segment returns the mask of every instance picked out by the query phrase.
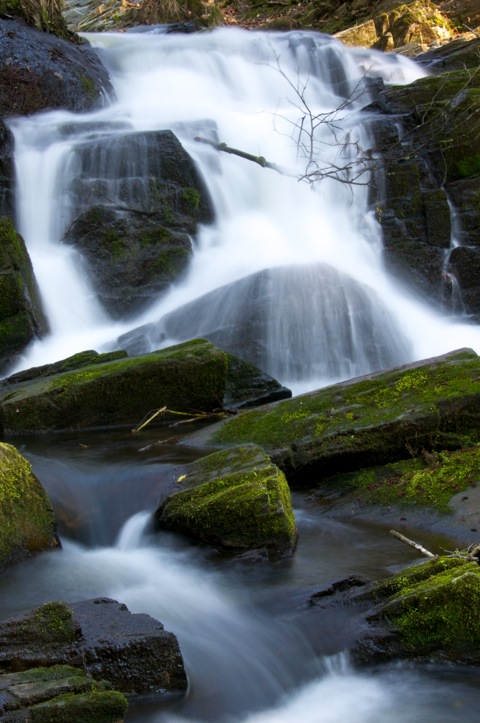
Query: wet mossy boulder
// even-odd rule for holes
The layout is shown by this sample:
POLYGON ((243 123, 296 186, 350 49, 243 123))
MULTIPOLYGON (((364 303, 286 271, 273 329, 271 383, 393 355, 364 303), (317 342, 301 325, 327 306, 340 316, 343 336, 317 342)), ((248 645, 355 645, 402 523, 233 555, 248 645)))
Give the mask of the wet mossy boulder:
POLYGON ((174 692, 184 691, 187 686, 187 680, 177 639, 174 634, 166 631, 161 623, 145 614, 132 614, 125 605, 107 598, 95 599, 69 604, 56 601, 49 602, 27 613, 4 620, 0 624, 0 671, 7 673, 22 671, 42 666, 69 665, 84 671, 96 681, 107 680, 117 690, 130 695, 147 693, 174 692))
POLYGON ((261 445, 286 475, 290 483, 320 485, 322 480, 342 471, 354 470, 411 458, 422 451, 458 449, 479 441, 480 403, 480 359, 472 350, 461 350, 450 354, 344 382, 252 411, 247 411, 211 427, 196 437, 204 445, 235 445, 249 442, 261 445))
POLYGON ((26 671, 0 674, 0 719, 6 723, 61 723, 68 721, 91 723, 117 723, 122 720, 128 704, 124 694, 114 691, 106 681, 96 681, 86 675, 83 670, 66 665, 57 665, 50 667, 33 668, 26 671))
POLYGON ((31 262, 22 237, 17 233, 11 221, 7 218, 0 218, 0 371, 10 365, 34 338, 43 336, 48 328, 31 262))
POLYGON ((213 209, 204 183, 192 159, 171 131, 154 131, 139 133, 119 133, 83 143, 76 147, 73 162, 78 170, 70 190, 74 212, 74 219, 62 241, 74 246, 86 260, 91 278, 100 300, 111 315, 117 318, 136 314, 157 299, 185 270, 192 255, 192 240, 200 224, 210 223, 213 219, 213 209))
POLYGON ((357 597, 357 602, 372 601, 376 607, 367 614, 367 620, 374 626, 379 626, 370 641, 363 641, 354 653, 356 658, 375 656, 418 658, 430 660, 443 660, 480 665, 480 619, 478 612, 480 601, 480 568, 477 561, 470 561, 465 557, 441 557, 404 570, 391 577, 377 583, 357 597))
POLYGON ((290 556, 296 544, 297 532, 291 502, 289 487, 283 474, 272 462, 262 449, 255 445, 242 445, 207 456, 188 465, 178 481, 179 490, 168 497, 161 505, 155 515, 155 525, 159 528, 173 530, 205 543, 237 551, 265 551, 266 555, 274 558, 290 556))
POLYGON ((0 442, 0 570, 8 565, 41 551, 57 547, 59 543, 56 534, 56 525, 54 513, 46 492, 33 472, 29 463, 13 446, 0 442))
POLYGON ((102 357, 71 371, 58 371, 58 364, 46 370, 45 375, 38 378, 33 370, 5 380, 0 405, 3 433, 36 432, 114 426, 136 426, 151 413, 163 407, 173 411, 195 413, 260 404, 265 401, 291 396, 291 392, 252 366, 221 350, 205 340, 198 339, 138 357, 128 357, 122 353, 104 361, 102 357))

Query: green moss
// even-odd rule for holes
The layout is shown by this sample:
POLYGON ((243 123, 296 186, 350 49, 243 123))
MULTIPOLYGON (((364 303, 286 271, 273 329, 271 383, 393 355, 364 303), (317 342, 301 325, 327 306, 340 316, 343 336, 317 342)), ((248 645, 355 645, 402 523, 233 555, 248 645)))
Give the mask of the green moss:
POLYGON ((48 602, 40 607, 35 613, 32 620, 32 637, 45 640, 45 644, 55 643, 68 645, 75 642, 78 627, 73 618, 72 612, 65 603, 59 602, 48 602))
POLYGON ((103 242, 105 246, 110 252, 115 259, 123 259, 128 252, 128 246, 125 240, 120 233, 112 229, 108 229, 103 234, 103 242))
POLYGON ((32 471, 31 466, 13 446, 0 442, 0 568, 12 561, 31 552, 35 552, 55 544, 55 518, 46 493, 32 471))
POLYGON ((282 473, 259 448, 253 445, 247 445, 210 455, 192 464, 182 484, 186 488, 170 496, 164 505, 159 516, 160 524, 184 533, 206 542, 230 547, 247 549, 262 547, 293 549, 296 537, 296 529, 288 486, 282 473))
POLYGON ((456 174, 458 178, 465 178, 470 176, 475 175, 480 173, 480 153, 477 153, 470 157, 460 160, 456 165, 456 174))
MULTIPOLYGON (((478 613, 480 602, 480 569, 477 563, 464 562, 460 560, 451 565, 448 558, 424 564, 419 574, 415 567, 412 573, 405 571, 396 576, 397 589, 382 608, 382 616, 387 618, 400 635, 406 646, 417 654, 446 650, 451 654, 457 651, 463 655, 470 650, 477 651, 480 644, 480 617, 478 613)), ((385 587, 381 584, 376 593, 385 593, 385 587)))
POLYGON ((123 718, 128 704, 124 695, 116 691, 100 690, 79 694, 70 693, 55 697, 49 701, 30 707, 31 723, 64 723, 68 721, 75 721, 75 723, 116 723, 123 718))
POLYGON ((186 187, 182 193, 181 198, 187 209, 192 215, 198 208, 200 204, 200 195, 197 189, 190 187, 186 187))

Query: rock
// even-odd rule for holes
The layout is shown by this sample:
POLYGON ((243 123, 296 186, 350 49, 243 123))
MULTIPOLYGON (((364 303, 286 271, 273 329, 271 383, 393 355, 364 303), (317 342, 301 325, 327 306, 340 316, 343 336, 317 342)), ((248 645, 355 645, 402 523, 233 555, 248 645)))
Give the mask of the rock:
POLYGON ((2 428, 5 433, 34 432, 63 429, 77 429, 117 425, 136 426, 150 413, 165 406, 169 409, 182 412, 211 412, 224 405, 233 408, 258 404, 268 400, 291 396, 291 392, 247 363, 239 360, 204 340, 198 339, 140 357, 124 357, 108 361, 100 360, 70 371, 61 371, 39 378, 32 378, 35 372, 29 372, 28 379, 15 377, 4 384, 4 395, 0 401, 2 428))
POLYGON ((0 371, 5 369, 14 362, 17 357, 33 339, 43 336, 48 331, 48 324, 43 309, 31 262, 23 240, 16 232, 10 220, 6 218, 0 218, 0 371))
POLYGON ((366 599, 375 603, 375 608, 367 614, 367 620, 375 625, 380 624, 380 629, 373 629, 373 648, 370 641, 362 641, 354 651, 354 657, 363 660, 375 657, 401 657, 448 661, 465 664, 480 665, 480 625, 477 612, 480 601, 480 569, 478 563, 453 557, 443 557, 403 570, 392 577, 374 584, 368 591, 360 594, 357 601, 364 603, 366 599))
POLYGON ((461 350, 450 354, 333 385, 308 394, 250 411, 212 426, 203 432, 189 437, 189 443, 199 443, 205 446, 253 443, 262 446, 273 460, 285 472, 289 483, 321 485, 323 480, 342 471, 366 468, 412 457, 426 450, 457 449, 480 440, 478 429, 480 414, 480 360, 472 350, 461 350))
POLYGON ((157 298, 185 269, 192 255, 191 235, 195 234, 198 224, 211 222, 213 218, 212 206, 204 184, 192 160, 171 130, 140 133, 125 133, 86 142, 76 147, 73 162, 78 169, 71 191, 74 219, 62 241, 76 247, 87 261, 89 273, 101 301, 111 315, 118 318, 136 314, 157 298))
MULTIPOLYGON (((457 295, 450 292, 445 274, 456 270, 445 266, 445 255, 442 250, 449 247, 451 227, 449 201, 456 212, 456 225, 462 230, 456 241, 468 246, 477 244, 480 219, 475 200, 480 190, 480 156, 478 152, 480 85, 480 74, 468 70, 454 70, 420 79, 406 87, 390 88, 379 93, 373 106, 385 116, 377 125, 378 150, 385 160, 377 185, 377 194, 373 198, 384 235, 386 264, 394 273, 398 273, 428 300, 458 313, 459 307, 457 295), (401 141, 395 130, 401 123, 401 141)), ((476 319, 480 317, 480 297, 466 286, 463 302, 465 312, 476 319)), ((474 41, 473 53, 478 52, 478 42, 474 41)), ((461 295, 464 290, 461 281, 458 287, 461 295)))
POLYGON ((77 112, 84 112, 103 105, 107 97, 112 91, 108 75, 97 54, 88 45, 76 45, 67 42, 53 35, 49 35, 29 27, 21 21, 0 19, 0 116, 5 117, 31 114, 36 112, 60 108, 77 112))
POLYGON ((267 550, 268 556, 276 558, 290 556, 295 546, 297 535, 288 485, 283 474, 260 448, 254 445, 243 445, 207 456, 188 465, 179 480, 179 490, 165 500, 155 514, 156 527, 170 529, 206 543, 236 550, 267 550))
POLYGON ((58 665, 47 668, 34 668, 26 671, 0 675, 0 720, 5 723, 15 723, 77 721, 89 721, 89 723, 117 723, 122 720, 127 707, 127 701, 124 695, 111 689, 107 681, 95 681, 87 676, 83 670, 65 665, 58 665))
POLYGON ((37 478, 33 473, 29 462, 11 445, 0 442, 0 570, 4 567, 38 552, 58 547, 55 517, 49 500, 45 491, 37 478))
POLYGON ((10 618, 0 623, 0 669, 6 672, 26 670, 40 666, 69 665, 83 669, 95 680, 107 680, 118 690, 129 695, 155 692, 177 692, 186 690, 187 681, 182 659, 176 638, 172 633, 165 631, 162 624, 145 614, 132 614, 125 605, 105 597, 66 605, 62 602, 50 602, 26 614, 10 618))
POLYGON ((325 263, 266 269, 215 290, 166 315, 158 322, 135 330, 120 337, 117 344, 131 353, 141 353, 169 338, 180 340, 201 336, 266 371, 276 378, 301 381, 313 377, 352 376, 390 366, 396 361, 408 358, 408 345, 395 320, 384 306, 374 290, 325 263), (272 314, 281 319, 282 324, 272 325, 272 314), (356 341, 359 337, 363 340, 361 352, 356 341))
POLYGON ((13 194, 13 144, 10 134, 1 119, 16 116, 28 115, 42 111, 61 108, 82 113, 102 106, 113 91, 106 71, 96 53, 87 45, 75 45, 56 36, 43 33, 28 26, 21 20, 6 19, 2 17, 0 21, 0 212, 14 219, 13 194))

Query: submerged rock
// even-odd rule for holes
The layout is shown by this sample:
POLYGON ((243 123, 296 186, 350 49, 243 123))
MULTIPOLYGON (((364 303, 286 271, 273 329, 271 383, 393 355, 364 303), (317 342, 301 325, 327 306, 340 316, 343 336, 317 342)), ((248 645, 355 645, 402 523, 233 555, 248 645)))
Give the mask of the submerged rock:
POLYGON ((17 375, 4 383, 4 394, 0 401, 1 422, 4 433, 75 429, 120 425, 137 426, 146 416, 163 407, 180 412, 210 412, 224 408, 234 409, 292 396, 291 392, 256 368, 221 350, 205 340, 198 339, 139 357, 126 357, 120 352, 120 358, 94 359, 85 366, 85 359, 79 354, 80 368, 65 372, 56 365, 48 369, 45 376, 36 377, 34 371, 17 375))
POLYGON ((260 448, 254 445, 244 445, 210 455, 188 465, 178 482, 179 490, 167 498, 156 511, 155 522, 157 527, 170 529, 206 543, 236 550, 266 550, 269 557, 283 557, 291 555, 296 543, 297 534, 288 485, 283 474, 260 448))
POLYGON ((47 668, 35 668, 21 672, 0 674, 0 720, 6 723, 33 723, 71 721, 87 721, 91 723, 118 723, 122 720, 127 707, 127 700, 122 693, 112 690, 110 685, 105 681, 97 681, 87 676, 83 670, 66 665, 57 665, 47 668))
POLYGON ((8 673, 31 669, 39 666, 70 665, 86 671, 93 679, 101 681, 106 679, 118 690, 128 694, 138 694, 150 692, 177 692, 186 690, 187 680, 177 640, 173 633, 165 631, 162 624, 145 614, 132 614, 125 605, 105 597, 67 605, 61 602, 50 602, 26 614, 7 619, 0 623, 0 670, 8 673))
POLYGON ((56 522, 51 504, 45 491, 37 478, 33 473, 29 463, 12 445, 0 443, 0 570, 10 564, 41 551, 57 547, 59 543, 56 534, 56 522))

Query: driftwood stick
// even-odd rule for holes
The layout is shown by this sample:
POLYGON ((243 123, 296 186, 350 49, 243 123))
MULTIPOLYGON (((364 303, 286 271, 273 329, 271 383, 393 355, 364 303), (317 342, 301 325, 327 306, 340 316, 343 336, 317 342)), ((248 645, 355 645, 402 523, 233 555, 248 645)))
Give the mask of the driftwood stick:
POLYGON ((390 530, 390 534, 397 539, 404 543, 413 548, 427 557, 432 558, 438 557, 437 556, 419 544, 411 540, 400 533, 394 530, 390 530))
POLYGON ((132 430, 133 433, 137 433, 145 427, 159 415, 164 412, 166 411, 167 407, 165 406, 157 410, 142 423, 139 426, 132 430))
POLYGON ((211 146, 219 151, 235 155, 241 158, 254 162, 262 167, 271 169, 283 175, 293 175, 276 164, 269 162, 262 156, 256 156, 235 148, 227 146, 227 144, 214 141, 213 140, 196 136, 194 140, 211 146))

